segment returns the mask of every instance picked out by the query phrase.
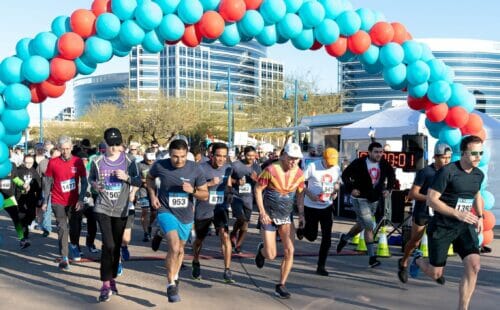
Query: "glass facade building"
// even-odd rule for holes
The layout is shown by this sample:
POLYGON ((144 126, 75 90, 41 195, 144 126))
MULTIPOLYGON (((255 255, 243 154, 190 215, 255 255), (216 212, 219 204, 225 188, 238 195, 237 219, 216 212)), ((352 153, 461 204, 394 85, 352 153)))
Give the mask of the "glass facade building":
MULTIPOLYGON (((429 46, 435 56, 454 69, 455 75, 454 81, 464 84, 476 97, 477 101, 476 109, 500 120, 500 42, 481 40, 457 39, 423 39, 418 41, 425 43, 429 46)), ((355 105, 363 103, 376 103, 381 104, 389 100, 406 100, 406 92, 393 90, 385 84, 381 74, 373 75, 366 73, 358 60, 345 63, 339 63, 339 89, 343 94, 342 104, 345 111, 352 111, 355 105)))

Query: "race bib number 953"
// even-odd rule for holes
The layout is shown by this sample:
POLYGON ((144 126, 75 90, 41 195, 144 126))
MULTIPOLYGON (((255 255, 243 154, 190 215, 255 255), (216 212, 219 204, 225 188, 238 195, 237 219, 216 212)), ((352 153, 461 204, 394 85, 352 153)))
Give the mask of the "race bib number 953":
POLYGON ((169 193, 168 202, 169 207, 172 208, 184 208, 188 207, 188 202, 189 202, 187 193, 169 193))

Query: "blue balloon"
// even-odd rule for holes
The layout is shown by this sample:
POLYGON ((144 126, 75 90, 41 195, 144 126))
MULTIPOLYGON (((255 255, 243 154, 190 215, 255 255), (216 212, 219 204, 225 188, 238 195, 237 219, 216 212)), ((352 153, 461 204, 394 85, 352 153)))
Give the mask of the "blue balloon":
POLYGON ((147 51, 151 53, 158 53, 164 49, 164 44, 158 37, 155 31, 153 30, 146 34, 142 43, 142 47, 147 51))
POLYGON ((351 52, 348 49, 343 55, 337 58, 338 61, 343 62, 347 62, 354 61, 356 57, 356 55, 351 52))
POLYGON ((345 3, 341 0, 318 0, 323 6, 325 10, 326 17, 329 18, 333 20, 337 18, 342 12, 346 11, 345 3))
POLYGON ((22 109, 26 109, 27 105, 31 102, 31 94, 30 89, 26 86, 22 84, 18 83, 14 83, 7 86, 5 90, 4 95, 6 106, 7 109, 16 110, 22 109))
POLYGON ((437 138, 439 138, 439 132, 444 128, 449 127, 443 122, 433 122, 426 118, 425 121, 425 125, 432 137, 437 138))
POLYGON ((358 31, 360 30, 361 24, 361 20, 359 16, 356 12, 352 11, 343 11, 336 19, 336 21, 338 25, 340 30, 340 34, 344 36, 350 36, 354 34, 358 31))
POLYGON ((484 146, 483 149, 483 155, 481 156, 481 160, 479 164, 479 166, 487 166, 490 161, 491 155, 491 153, 489 147, 484 146))
POLYGON ((135 13, 135 20, 137 21, 138 25, 142 27, 146 31, 152 30, 156 28, 160 23, 163 17, 163 13, 161 7, 157 4, 153 2, 144 2, 136 8, 135 13))
POLYGON ((408 91, 409 95, 415 98, 421 98, 425 96, 428 90, 429 86, 430 85, 426 82, 424 82, 424 83, 416 85, 409 85, 408 87, 408 91))
POLYGON ((461 131, 457 128, 453 128, 445 127, 444 129, 443 127, 439 133, 439 140, 447 144, 453 148, 460 144, 462 137, 461 131))
POLYGON ((27 80, 32 83, 40 83, 44 81, 49 77, 50 73, 50 64, 48 60, 43 57, 36 55, 32 56, 23 61, 21 68, 23 77, 27 80))
POLYGON ((97 18, 96 23, 96 31, 98 36, 103 39, 111 40, 118 36, 120 31, 121 23, 119 18, 115 15, 111 13, 103 13, 97 18))
POLYGON ((277 32, 275 26, 276 25, 267 25, 269 26, 265 26, 263 30, 256 37, 257 41, 261 44, 265 46, 271 46, 277 43, 277 32))
POLYGON ((391 86, 396 86, 404 82, 406 78, 406 67, 404 64, 400 63, 400 64, 393 67, 388 68, 384 68, 383 73, 383 77, 385 82, 391 86))
POLYGON ((450 84, 454 82, 455 78, 455 73, 453 69, 454 68, 448 67, 450 66, 445 65, 445 70, 444 74, 443 79, 444 80, 450 84))
MULTIPOLYGON (((11 164, 10 160, 5 160, 7 161, 0 162, 0 178, 5 178, 10 174, 12 167, 12 162, 11 164)), ((3 205, 4 198, 2 194, 0 194, 2 203, 2 207, 0 207, 0 211, 2 209, 3 205)), ((18 141, 14 144, 9 144, 12 146, 18 143, 22 137, 22 133, 18 141)))
POLYGON ((461 107, 465 109, 466 111, 470 113, 474 110, 476 103, 476 98, 472 93, 468 92, 467 91, 467 95, 463 98, 463 103, 462 101, 461 107))
POLYGON ((304 27, 301 18, 295 14, 287 13, 283 19, 276 25, 276 29, 281 36, 286 39, 292 39, 300 35, 304 27))
POLYGON ((185 30, 185 26, 181 19, 177 15, 173 14, 169 14, 164 16, 157 30, 159 36, 165 40, 170 41, 176 41, 182 38, 185 30))
POLYGON ((122 24, 119 35, 120 41, 125 44, 129 46, 133 46, 141 44, 144 38, 145 34, 144 30, 133 20, 125 20, 122 24))
POLYGON ((263 0, 260 7, 259 6, 259 11, 263 18, 266 25, 270 25, 275 24, 282 20, 286 14, 287 10, 284 0, 263 0))
POLYGON ((0 115, 2 114, 5 109, 5 103, 3 97, 4 96, 0 96, 0 115))
POLYGON ((51 31, 58 37, 62 36, 64 33, 71 32, 70 17, 66 16, 57 16, 52 22, 51 27, 51 31))
POLYGON ((312 29, 304 29, 299 35, 292 39, 291 39, 293 46, 300 50, 306 50, 310 48, 311 48, 314 43, 314 34, 312 29))
POLYGON ((57 45, 57 37, 54 33, 50 32, 42 32, 37 34, 33 40, 31 40, 29 48, 31 55, 39 55, 49 60, 56 56, 58 52, 57 45))
POLYGON ((314 28, 314 36, 318 42, 324 45, 328 45, 334 43, 338 39, 340 34, 340 30, 337 24, 333 19, 325 18, 319 25, 314 28))
POLYGON ((382 72, 383 68, 382 64, 378 61, 374 62, 376 63, 371 64, 363 62, 362 61, 362 65, 365 71, 369 74, 380 74, 378 73, 382 72))
POLYGON ((263 30, 264 26, 264 21, 262 17, 258 11, 254 10, 247 10, 243 17, 238 23, 239 28, 242 36, 253 37, 257 35, 263 30))
POLYGON ((13 109, 6 108, 1 116, 1 120, 5 127, 7 134, 11 134, 23 131, 28 127, 30 119, 29 115, 26 109, 13 110, 13 109))
POLYGON ((22 81, 22 65, 23 61, 17 57, 13 56, 4 59, 0 65, 0 77, 1 81, 5 84, 18 83, 22 81))
POLYGON ((491 192, 487 191, 482 191, 481 194, 484 201, 484 209, 486 210, 490 210, 494 207, 495 203, 495 198, 493 194, 491 192))
POLYGON ((431 50, 428 46, 428 45, 424 43, 420 43, 420 44, 422 48, 422 54, 420 60, 426 62, 430 60, 435 58, 431 50))
MULTIPOLYGON (((217 11, 218 8, 221 1, 222 0, 200 0, 201 3, 205 12, 208 11, 212 10, 217 11)), ((171 12, 168 13, 172 13, 176 11, 175 10, 171 12)), ((164 0, 168 2, 170 0, 164 0)), ((174 2, 178 0, 173 0, 174 2)), ((164 14, 166 14, 165 11, 164 14)))
MULTIPOLYGON (((6 86, 0 79, 0 94, 3 94, 4 91, 6 87, 6 86)), ((1 111, 0 109, 0 115, 1 113, 2 109, 1 111)), ((1 73, 0 75, 1 77, 1 73)))
POLYGON ((427 66, 428 64, 430 70, 430 74, 429 81, 432 82, 445 79, 444 78, 445 70, 445 65, 443 61, 439 59, 432 59, 428 61, 427 62, 427 66))
POLYGON ((96 71, 96 64, 92 63, 88 64, 81 59, 82 58, 76 58, 75 61, 76 68, 78 73, 84 75, 89 75, 96 71))
POLYGON ((9 155, 10 153, 7 145, 2 141, 0 141, 0 162, 4 162, 9 160, 9 155))
POLYGON ((363 63, 368 64, 372 64, 376 63, 379 59, 379 49, 378 47, 374 45, 370 45, 370 46, 364 53, 359 56, 359 58, 363 63))
POLYGON ((289 13, 296 13, 301 7, 304 1, 302 0, 284 0, 286 7, 286 12, 289 13))
POLYGON ((84 53, 88 58, 90 60, 94 63, 103 63, 109 61, 113 55, 113 48, 111 42, 96 36, 92 36, 86 40, 85 45, 85 49, 84 53))
POLYGON ((464 101, 464 100, 468 93, 468 89, 463 84, 459 83, 454 83, 450 85, 451 93, 451 95, 447 103, 449 107, 453 107, 460 106, 464 101))
POLYGON ((443 81, 439 80, 441 81, 437 81, 430 83, 429 88, 427 94, 429 100, 437 104, 447 102, 448 100, 451 96, 451 90, 450 86, 447 82, 443 81))
POLYGON ((315 1, 308 1, 303 4, 300 8, 298 12, 299 15, 302 20, 303 25, 306 29, 315 27, 320 24, 325 17, 325 11, 323 7, 319 2, 315 1))
MULTIPOLYGON (((13 146, 18 144, 22 138, 23 131, 13 133, 9 133, 7 130, 5 134, 2 138, 1 141, 2 141, 9 146, 13 146)), ((0 171, 4 171, 3 170, 1 167, 0 170, 0 171)), ((0 173, 0 178, 1 176, 1 172, 0 173)))
POLYGON ((219 38, 219 40, 223 45, 231 47, 236 45, 240 43, 241 39, 236 23, 230 23, 226 25, 222 34, 219 38))
POLYGON ((404 51, 400 44, 390 42, 392 43, 387 44, 380 48, 380 61, 384 66, 385 67, 393 67, 401 63, 402 63, 404 56, 404 51))
POLYGON ((31 41, 31 39, 29 38, 24 38, 20 40, 19 40, 17 44, 16 45, 16 56, 22 60, 24 61, 25 60, 31 56, 29 49, 29 45, 31 41))
POLYGON ((418 60, 414 62, 409 64, 407 68, 407 78, 409 83, 415 85, 421 84, 428 81, 430 75, 430 71, 429 67, 425 62, 418 60))
POLYGON ((120 20, 124 21, 133 18, 135 10, 137 6, 137 1, 135 0, 115 0, 111 1, 111 7, 113 14, 115 14, 120 20))
POLYGON ((177 13, 180 19, 186 24, 194 24, 198 22, 201 18, 203 14, 203 7, 201 3, 197 0, 181 0, 180 4, 179 4, 177 9, 177 13))
POLYGON ((405 41, 402 45, 404 52, 404 57, 403 62, 407 64, 409 64, 421 59, 422 55, 422 48, 421 44, 413 40, 407 40, 409 41, 405 41))
POLYGON ((373 11, 371 9, 367 8, 360 8, 356 10, 356 12, 359 16, 361 20, 361 24, 360 29, 367 32, 372 28, 376 21, 375 20, 375 15, 373 11))
POLYGON ((110 43, 112 43, 113 49, 113 54, 118 57, 123 57, 128 56, 132 48, 131 46, 125 44, 118 39, 120 38, 116 38, 110 43))

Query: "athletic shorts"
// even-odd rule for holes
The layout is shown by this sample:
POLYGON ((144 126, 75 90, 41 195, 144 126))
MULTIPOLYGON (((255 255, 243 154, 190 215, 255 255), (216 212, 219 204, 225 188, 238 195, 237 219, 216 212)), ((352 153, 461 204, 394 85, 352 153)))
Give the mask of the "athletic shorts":
POLYGON ((197 238, 203 239, 207 236, 211 223, 213 223, 215 228, 217 231, 222 228, 227 232, 228 230, 229 215, 228 210, 224 209, 215 209, 214 212, 214 217, 212 218, 197 220, 195 220, 194 226, 197 238))
POLYGON ((445 267, 450 244, 453 244, 453 248, 456 253, 458 253, 462 260, 467 256, 471 254, 479 254, 478 238, 474 226, 469 224, 463 225, 459 225, 458 227, 440 226, 436 225, 433 221, 430 221, 427 228, 429 257, 429 262, 432 266, 439 267, 445 267))
POLYGON ((166 234, 173 230, 177 231, 180 240, 187 241, 190 236, 193 223, 184 224, 179 221, 174 215, 170 213, 165 212, 163 213, 159 213, 157 217, 157 221, 163 233, 166 234))
POLYGON ((430 217, 429 212, 429 208, 428 206, 416 205, 413 210, 412 216, 414 221, 416 225, 421 226, 426 226, 429 221, 430 217))
POLYGON ((129 215, 128 215, 126 224, 125 229, 132 229, 134 223, 135 217, 135 212, 130 212, 130 211, 134 211, 133 210, 129 210, 129 211, 129 215))
POLYGON ((243 205, 242 201, 237 200, 233 200, 233 202, 231 205, 232 212, 233 218, 244 221, 250 221, 252 213, 252 209, 248 208, 247 207, 243 205))
POLYGON ((374 216, 379 204, 379 201, 371 202, 364 198, 358 198, 352 197, 353 204, 353 208, 356 214, 356 219, 363 229, 369 228, 373 229, 374 225, 373 220, 373 216, 374 216))

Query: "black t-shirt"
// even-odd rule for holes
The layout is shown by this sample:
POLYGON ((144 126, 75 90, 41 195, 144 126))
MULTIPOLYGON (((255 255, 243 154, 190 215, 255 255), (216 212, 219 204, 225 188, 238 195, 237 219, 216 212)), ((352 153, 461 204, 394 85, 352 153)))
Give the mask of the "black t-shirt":
POLYGON ((258 176, 262 172, 261 168, 257 163, 253 163, 251 166, 247 166, 243 161, 236 161, 232 163, 233 170, 232 177, 236 181, 233 187, 233 199, 242 201, 241 202, 246 208, 251 209, 253 208, 254 196, 254 191, 256 183, 251 177, 251 176, 254 171, 258 176), (240 180, 245 178, 245 184, 240 186, 240 180))
MULTIPOLYGON (((430 188, 441 193, 440 200, 447 204, 449 207, 459 209, 465 211, 471 209, 476 194, 479 192, 484 176, 483 172, 477 168, 473 168, 469 174, 465 172, 460 165, 460 161, 456 161, 444 167, 438 171, 430 188)), ((457 219, 443 215, 436 211, 435 213, 434 220, 439 224, 449 226, 456 226, 462 223, 457 219)))
MULTIPOLYGON (((418 171, 415 177, 413 185, 421 187, 420 188, 419 193, 423 195, 427 195, 428 189, 432 182, 437 172, 437 171, 434 164, 432 164, 418 171)), ((415 207, 418 208, 422 207, 426 207, 427 204, 426 201, 415 200, 415 207)))

